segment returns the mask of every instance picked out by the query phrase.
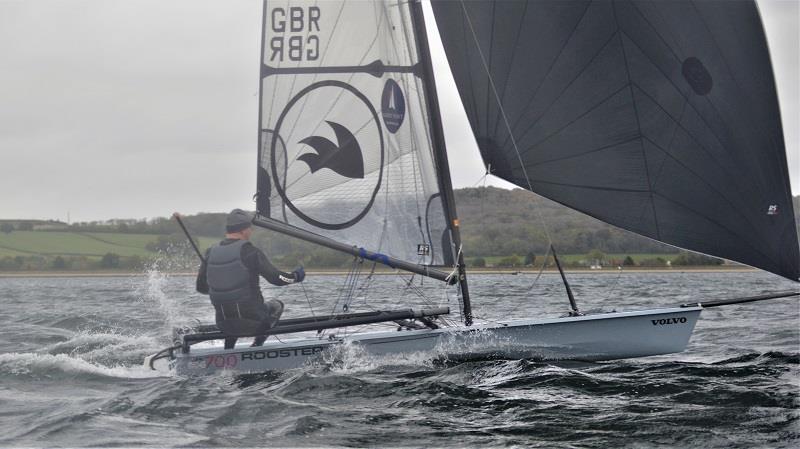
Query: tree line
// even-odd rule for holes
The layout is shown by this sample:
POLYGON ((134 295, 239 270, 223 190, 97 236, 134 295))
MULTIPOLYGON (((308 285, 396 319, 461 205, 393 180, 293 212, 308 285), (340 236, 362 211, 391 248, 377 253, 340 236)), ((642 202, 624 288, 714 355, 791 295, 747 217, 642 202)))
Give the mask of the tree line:
MULTIPOLYGON (((587 257, 566 262, 567 266, 585 266, 596 263, 616 266, 717 265, 723 260, 686 252, 677 254, 675 248, 619 229, 521 189, 509 190, 492 187, 455 189, 464 249, 469 266, 525 267, 543 263, 552 241, 559 254, 579 254, 587 257), (612 258, 605 254, 652 254, 650 258, 635 260, 631 256, 612 258)), ((79 232, 108 232, 157 235, 146 247, 155 256, 184 260, 178 265, 188 267, 196 266, 196 255, 173 219, 163 217, 146 220, 112 220, 70 224, 62 229, 44 229, 79 232)), ((301 264, 310 268, 347 268, 353 261, 353 257, 267 230, 256 228, 252 238, 253 243, 267 252, 276 264, 287 269, 301 264)), ((130 269, 150 262, 146 257, 123 257, 110 253, 98 259, 73 256, 21 256, 0 258, 0 270, 39 269, 104 269, 109 268, 130 269)), ((221 238, 224 234, 226 213, 202 213, 183 217, 188 228, 194 236, 221 238)), ((800 210, 800 196, 793 198, 795 210, 800 210)), ((14 232, 4 225, 0 230, 7 233, 14 232)))

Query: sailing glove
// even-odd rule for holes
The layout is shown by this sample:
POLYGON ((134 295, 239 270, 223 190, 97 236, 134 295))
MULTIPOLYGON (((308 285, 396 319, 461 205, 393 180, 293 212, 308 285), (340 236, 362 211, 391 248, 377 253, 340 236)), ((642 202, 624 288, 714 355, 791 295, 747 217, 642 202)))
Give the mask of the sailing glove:
POLYGON ((297 268, 292 272, 296 283, 298 283, 303 281, 305 277, 305 273, 303 268, 302 266, 297 268))

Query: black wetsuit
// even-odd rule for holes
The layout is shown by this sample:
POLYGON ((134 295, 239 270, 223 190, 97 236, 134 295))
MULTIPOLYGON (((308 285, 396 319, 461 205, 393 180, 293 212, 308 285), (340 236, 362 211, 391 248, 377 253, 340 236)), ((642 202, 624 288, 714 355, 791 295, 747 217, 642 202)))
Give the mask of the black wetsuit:
MULTIPOLYGON (((248 279, 249 289, 247 301, 234 304, 238 317, 261 322, 266 321, 272 310, 265 303, 259 285, 259 277, 263 277, 272 284, 279 286, 290 284, 296 281, 293 274, 278 270, 268 259, 264 253, 249 242, 245 242, 242 246, 240 252, 241 263, 247 270, 249 274, 248 279)), ((206 252, 206 256, 199 270, 196 282, 196 288, 199 293, 210 294, 210 289, 208 281, 208 261, 211 254, 211 248, 206 252)), ((234 322, 230 320, 226 320, 225 307, 215 303, 216 319, 218 326, 234 322)), ((218 245, 223 246, 239 243, 238 239, 225 239, 218 245)), ((226 349, 235 346, 236 338, 231 337, 226 339, 225 344, 226 349)), ((262 336, 255 339, 254 344, 259 346, 267 338, 262 336)), ((275 305, 270 304, 274 310, 275 305)), ((228 315, 231 315, 230 308, 228 315)), ((282 312, 282 302, 280 307, 282 312)))

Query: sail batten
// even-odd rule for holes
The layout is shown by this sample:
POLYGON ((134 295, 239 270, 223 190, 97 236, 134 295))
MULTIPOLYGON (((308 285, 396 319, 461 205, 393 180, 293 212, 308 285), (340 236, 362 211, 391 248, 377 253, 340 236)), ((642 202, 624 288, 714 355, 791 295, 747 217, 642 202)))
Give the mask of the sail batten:
POLYGON ((796 280, 800 277, 800 259, 780 116, 767 44, 755 2, 660 2, 629 0, 489 1, 481 2, 433 0, 433 9, 453 75, 482 156, 495 175, 606 222, 675 246, 748 264, 796 280))

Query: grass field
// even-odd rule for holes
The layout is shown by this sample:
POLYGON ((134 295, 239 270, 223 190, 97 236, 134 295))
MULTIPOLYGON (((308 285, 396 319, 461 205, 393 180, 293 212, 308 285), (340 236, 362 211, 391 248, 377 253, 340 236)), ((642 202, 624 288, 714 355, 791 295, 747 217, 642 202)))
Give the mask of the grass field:
MULTIPOLYGON (((0 233, 0 258, 22 256, 46 256, 50 258, 57 256, 86 256, 90 261, 97 262, 106 253, 113 253, 123 257, 137 256, 144 259, 157 258, 158 253, 147 249, 147 245, 158 242, 159 236, 150 234, 101 233, 23 231, 14 231, 10 233, 0 233)), ((638 265, 642 260, 661 258, 671 261, 677 254, 605 254, 605 261, 613 260, 622 261, 629 255, 638 265)), ((588 256, 584 254, 565 254, 558 256, 564 264, 569 265, 588 260, 588 256)), ((195 238, 202 252, 213 244, 217 243, 219 239, 208 237, 195 238)), ((488 267, 497 266, 506 256, 483 257, 488 267)), ((541 266, 543 255, 538 255, 533 267, 541 266)), ((473 265, 474 257, 467 257, 467 265, 473 265)), ((524 255, 517 255, 521 263, 524 259, 524 255)))
MULTIPOLYGON (((679 254, 634 253, 629 254, 604 254, 604 261, 617 260, 622 261, 629 255, 637 264, 644 260, 651 259, 661 258, 665 260, 670 261, 679 254)), ((585 254, 559 254, 559 260, 568 264, 583 261, 588 261, 588 256, 585 254)), ((487 265, 497 265, 500 261, 509 256, 489 256, 483 258, 487 265)), ((534 265, 541 265, 544 255, 537 255, 534 265)), ((524 261, 524 255, 517 255, 520 261, 524 261)), ((471 257, 467 257, 468 262, 476 258, 471 257)))
MULTIPOLYGON (((35 255, 50 256, 77 256, 100 257, 108 253, 114 253, 124 257, 135 256, 145 257, 157 255, 146 248, 148 244, 157 242, 159 236, 150 234, 94 233, 23 231, 14 231, 10 233, 0 233, 0 257, 31 256, 35 255)), ((200 237, 197 241, 202 251, 216 243, 218 239, 206 237, 200 237)))
POLYGON ((140 256, 144 257, 153 254, 144 247, 149 243, 157 240, 157 236, 151 235, 119 234, 102 234, 99 238, 89 234, 62 232, 15 231, 7 234, 0 234, 0 256, 32 255, 93 256, 101 256, 107 253, 115 253, 121 256, 140 256))

